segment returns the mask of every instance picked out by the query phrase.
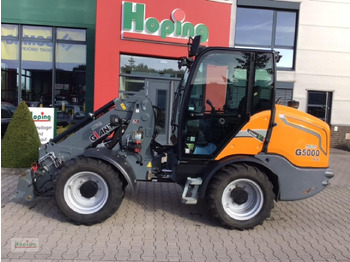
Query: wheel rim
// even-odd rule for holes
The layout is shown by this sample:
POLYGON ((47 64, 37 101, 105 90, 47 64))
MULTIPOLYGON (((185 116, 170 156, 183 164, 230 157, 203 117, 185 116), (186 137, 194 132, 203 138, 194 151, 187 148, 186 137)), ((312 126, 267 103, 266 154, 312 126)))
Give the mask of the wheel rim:
POLYGON ((226 213, 232 218, 238 220, 247 220, 252 218, 258 214, 263 206, 264 198, 262 190, 258 184, 253 181, 249 179, 238 179, 233 181, 225 187, 222 197, 222 205, 226 213))
POLYGON ((68 180, 64 187, 64 197, 65 201, 70 208, 76 212, 82 214, 90 214, 94 213, 98 211, 104 206, 107 201, 109 192, 108 187, 104 179, 99 175, 93 172, 86 171, 77 173, 70 178, 68 180))

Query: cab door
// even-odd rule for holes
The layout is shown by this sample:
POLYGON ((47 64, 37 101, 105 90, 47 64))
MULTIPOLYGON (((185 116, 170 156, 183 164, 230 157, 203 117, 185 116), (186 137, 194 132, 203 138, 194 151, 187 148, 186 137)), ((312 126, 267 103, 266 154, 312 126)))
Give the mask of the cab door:
POLYGON ((201 54, 193 65, 192 70, 185 88, 185 96, 182 110, 179 133, 180 149, 180 155, 182 159, 213 159, 240 130, 249 120, 251 115, 265 109, 271 109, 272 105, 271 103, 273 83, 273 78, 267 72, 266 67, 270 68, 272 64, 272 53, 264 54, 265 53, 258 54, 235 49, 208 49, 208 51, 201 54), (255 78, 257 76, 261 77, 261 69, 269 75, 265 79, 255 78))

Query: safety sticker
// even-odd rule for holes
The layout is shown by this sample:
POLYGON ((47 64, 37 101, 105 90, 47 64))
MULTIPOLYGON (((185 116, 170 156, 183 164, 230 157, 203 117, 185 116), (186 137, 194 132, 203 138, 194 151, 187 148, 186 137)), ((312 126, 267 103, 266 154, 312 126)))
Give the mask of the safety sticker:
POLYGON ((264 136, 250 129, 249 130, 248 128, 247 133, 253 137, 261 142, 263 142, 265 138, 264 136))

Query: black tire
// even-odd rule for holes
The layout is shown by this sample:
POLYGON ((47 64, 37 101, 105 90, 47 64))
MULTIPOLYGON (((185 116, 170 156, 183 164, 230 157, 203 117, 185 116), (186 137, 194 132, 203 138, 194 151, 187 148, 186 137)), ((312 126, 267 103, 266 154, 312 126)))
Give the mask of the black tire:
POLYGON ((226 228, 244 230, 253 228, 257 225, 261 224, 269 217, 274 205, 274 195, 272 185, 265 174, 255 167, 243 164, 227 166, 219 170, 214 176, 209 183, 206 196, 210 213, 226 228))
POLYGON ((81 157, 68 161, 59 172, 55 181, 54 195, 58 206, 64 215, 72 222, 79 224, 90 225, 102 222, 114 214, 121 204, 124 194, 124 187, 118 173, 108 164, 102 161, 96 159, 81 157))

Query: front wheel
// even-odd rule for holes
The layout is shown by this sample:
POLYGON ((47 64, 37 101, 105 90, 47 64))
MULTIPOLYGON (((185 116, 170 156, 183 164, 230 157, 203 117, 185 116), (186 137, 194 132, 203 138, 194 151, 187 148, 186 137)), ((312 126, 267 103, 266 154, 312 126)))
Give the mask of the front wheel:
POLYGON ((114 214, 119 207, 123 198, 124 194, 123 184, 119 177, 119 175, 109 164, 95 159, 81 157, 70 161, 60 170, 55 183, 55 198, 58 206, 64 215, 71 221, 78 224, 90 225, 102 222, 114 214))
POLYGON ((225 227, 243 230, 252 228, 258 224, 262 224, 264 220, 270 216, 270 212, 274 205, 274 195, 271 182, 268 179, 265 174, 255 167, 241 164, 227 166, 217 172, 212 179, 209 184, 207 192, 207 197, 208 205, 212 215, 222 223, 225 227))

